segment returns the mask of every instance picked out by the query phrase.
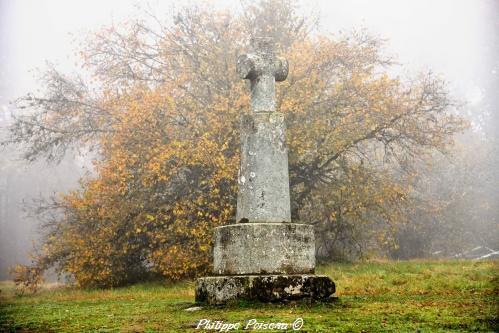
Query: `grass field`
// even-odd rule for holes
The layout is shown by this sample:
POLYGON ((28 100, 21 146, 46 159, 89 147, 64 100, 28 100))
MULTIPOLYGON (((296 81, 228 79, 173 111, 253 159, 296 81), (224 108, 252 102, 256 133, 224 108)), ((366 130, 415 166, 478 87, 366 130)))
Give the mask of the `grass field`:
POLYGON ((471 261, 410 261, 406 262, 376 262, 353 264, 336 264, 318 269, 320 273, 328 275, 337 283, 337 298, 334 302, 310 304, 303 302, 283 304, 236 304, 224 307, 204 307, 200 311, 190 312, 184 310, 193 306, 193 282, 189 281, 170 285, 152 284, 143 284, 109 290, 83 290, 68 288, 46 288, 34 295, 16 296, 12 282, 1 282, 0 287, 0 331, 15 332, 163 332, 204 331, 195 329, 201 319, 231 323, 240 323, 242 329, 251 318, 266 323, 292 323, 298 318, 303 318, 302 332, 434 332, 467 331, 489 332, 499 331, 498 261, 477 262, 471 261))

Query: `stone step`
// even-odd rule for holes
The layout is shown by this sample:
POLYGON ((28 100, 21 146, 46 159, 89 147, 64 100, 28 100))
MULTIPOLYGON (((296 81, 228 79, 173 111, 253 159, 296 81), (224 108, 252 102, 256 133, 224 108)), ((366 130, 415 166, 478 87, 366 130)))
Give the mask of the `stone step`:
POLYGON ((196 282, 195 293, 195 299, 197 303, 204 303, 212 305, 220 305, 239 300, 269 302, 280 302, 290 300, 304 299, 319 300, 327 300, 335 291, 335 284, 329 277, 321 275, 308 275, 254 275, 232 276, 215 276, 199 278, 196 282))

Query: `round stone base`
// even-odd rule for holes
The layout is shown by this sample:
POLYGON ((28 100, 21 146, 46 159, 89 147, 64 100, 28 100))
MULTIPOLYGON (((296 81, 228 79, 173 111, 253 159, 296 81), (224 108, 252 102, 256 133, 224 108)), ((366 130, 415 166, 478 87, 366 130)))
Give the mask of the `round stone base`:
POLYGON ((231 301, 242 300, 268 302, 274 302, 308 298, 314 300, 325 300, 335 292, 335 284, 329 277, 318 275, 243 275, 241 276, 215 276, 199 278, 196 282, 195 293, 195 300, 199 303, 206 303, 211 305, 224 304, 231 301))
POLYGON ((310 225, 294 223, 239 223, 215 228, 214 237, 214 274, 224 276, 229 275, 281 275, 314 274, 315 262, 315 251, 314 228, 310 225))

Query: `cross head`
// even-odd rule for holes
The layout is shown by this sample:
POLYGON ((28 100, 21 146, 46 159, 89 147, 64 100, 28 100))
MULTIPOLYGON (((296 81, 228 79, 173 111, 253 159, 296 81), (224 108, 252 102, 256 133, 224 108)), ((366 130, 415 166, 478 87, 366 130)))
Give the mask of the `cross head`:
POLYGON ((237 65, 237 72, 241 78, 250 80, 251 84, 251 105, 253 112, 274 112, 276 107, 275 104, 275 82, 284 81, 288 74, 288 63, 286 59, 276 56, 273 51, 272 39, 269 37, 256 37, 251 40, 251 45, 253 49, 252 53, 242 55, 238 58, 237 65))

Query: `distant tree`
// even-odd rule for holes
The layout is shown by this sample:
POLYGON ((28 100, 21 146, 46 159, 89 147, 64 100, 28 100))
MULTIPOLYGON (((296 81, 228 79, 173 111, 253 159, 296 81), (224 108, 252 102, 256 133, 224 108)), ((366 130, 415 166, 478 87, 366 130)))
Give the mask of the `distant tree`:
POLYGON ((88 85, 82 78, 70 78, 51 68, 43 78, 47 93, 41 96, 28 95, 18 101, 18 106, 32 111, 19 117, 11 130, 11 142, 26 144, 26 159, 31 160, 44 156, 55 161, 70 147, 92 147, 100 153, 95 162, 96 176, 83 179, 81 190, 66 194, 57 202, 62 214, 48 223, 44 242, 31 267, 17 267, 20 278, 37 268, 36 274, 51 266, 71 274, 80 286, 115 286, 156 274, 174 279, 192 276, 209 268, 212 227, 229 223, 235 215, 239 153, 239 124, 241 113, 249 112, 249 89, 235 74, 236 57, 247 48, 249 36, 273 36, 277 52, 289 60, 290 72, 287 80, 277 86, 278 107, 287 119, 293 219, 317 226, 318 254, 328 258, 353 257, 393 245, 394 232, 414 203, 410 195, 415 161, 427 158, 433 150, 444 150, 451 143, 453 134, 464 128, 464 122, 451 114, 452 105, 443 82, 430 73, 405 81, 386 73, 394 62, 382 55, 382 41, 363 31, 341 36, 324 35, 315 30, 315 20, 297 15, 295 2, 283 0, 264 0, 248 6, 241 15, 198 7, 189 7, 175 14, 172 23, 161 23, 154 29, 141 20, 95 33, 81 52, 85 69, 92 75, 94 82, 88 85))
POLYGON ((495 154, 494 147, 486 137, 480 137, 479 133, 467 132, 449 155, 435 154, 431 166, 420 166, 421 170, 414 184, 414 196, 419 202, 408 216, 408 223, 399 227, 395 237, 399 246, 390 251, 392 256, 399 259, 406 259, 416 257, 426 257, 434 255, 438 257, 451 257, 481 246, 487 253, 499 249, 499 209, 497 191, 497 179, 493 175, 495 169, 491 162, 495 154))

